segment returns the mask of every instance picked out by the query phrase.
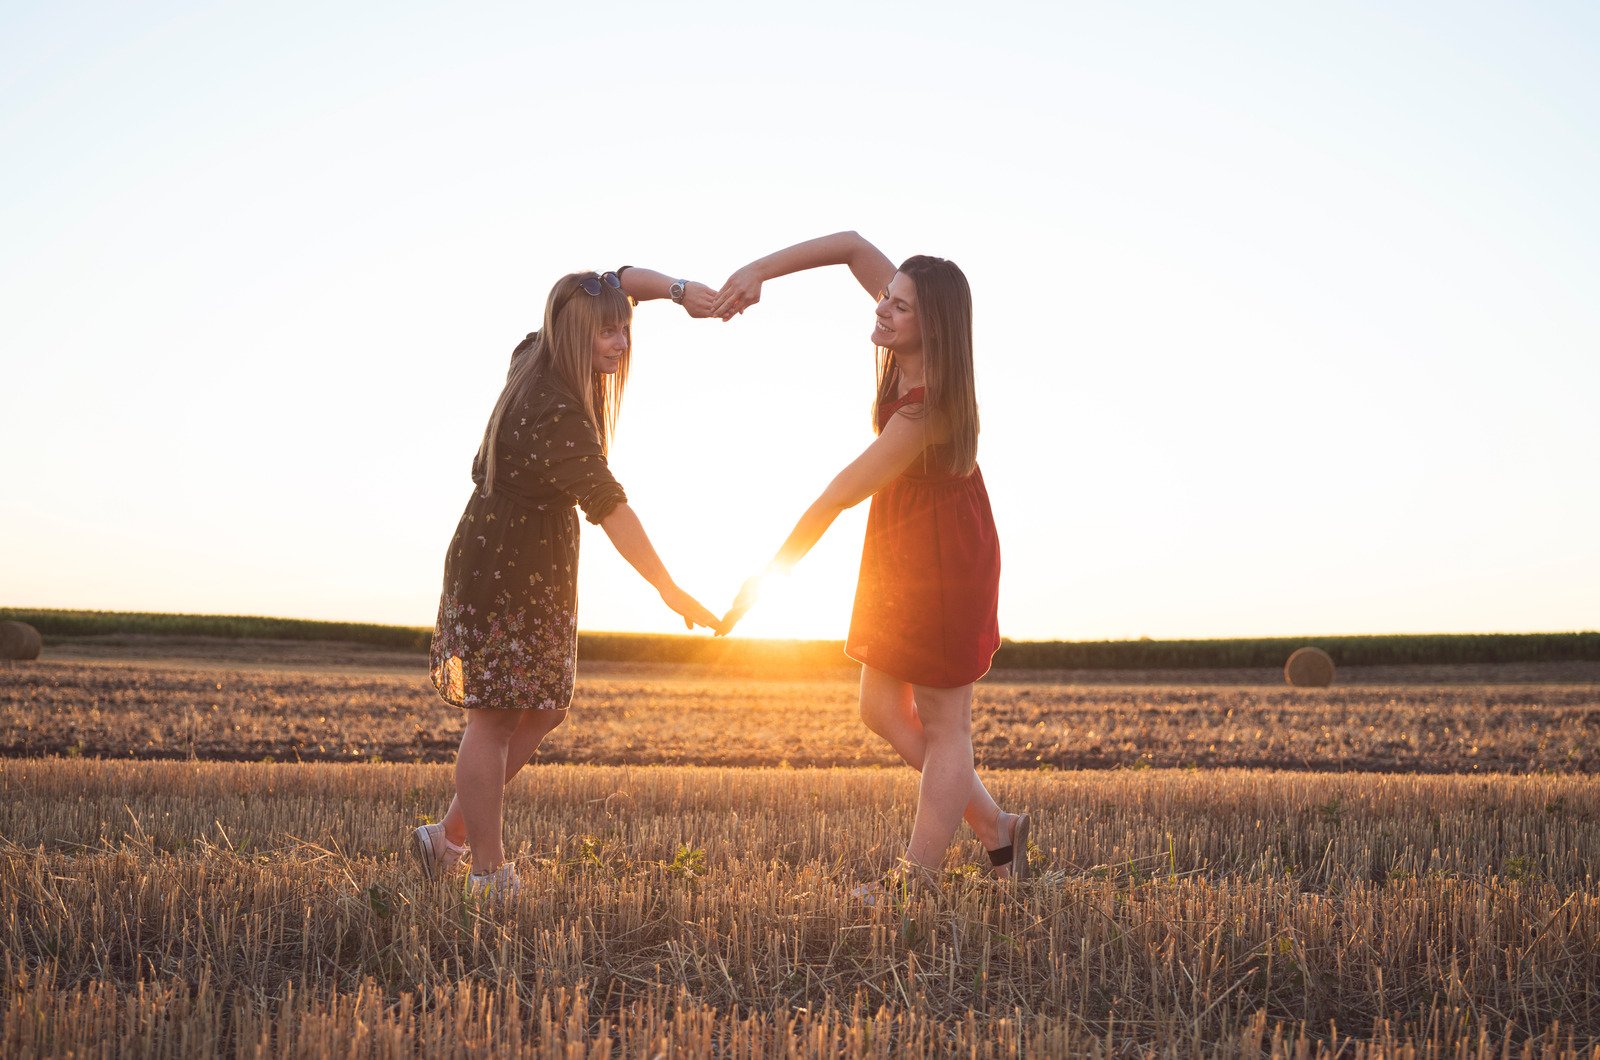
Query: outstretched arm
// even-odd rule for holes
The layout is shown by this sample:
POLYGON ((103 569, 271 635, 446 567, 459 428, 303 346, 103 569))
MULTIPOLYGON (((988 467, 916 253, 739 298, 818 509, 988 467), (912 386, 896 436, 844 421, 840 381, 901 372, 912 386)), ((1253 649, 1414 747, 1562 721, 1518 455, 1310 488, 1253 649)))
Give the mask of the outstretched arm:
POLYGON ((772 560, 771 568, 787 571, 803 558, 842 512, 869 498, 905 471, 929 442, 926 432, 927 419, 895 414, 883 431, 866 450, 839 473, 799 520, 772 560))
POLYGON ((854 231, 844 231, 802 242, 756 260, 733 273, 718 292, 710 310, 710 314, 726 320, 759 301, 761 286, 764 281, 796 272, 830 265, 845 264, 870 296, 878 297, 895 274, 895 266, 880 250, 854 231))
MULTIPOLYGON (((623 291, 637 301, 669 298, 672 286, 679 279, 656 271, 634 266, 625 266, 619 275, 623 291)), ((711 316, 711 307, 717 292, 698 281, 685 281, 685 293, 682 305, 691 317, 700 318, 711 316)))
POLYGON ((941 440, 938 429, 927 419, 897 413, 872 444, 836 477, 800 518, 764 573, 747 580, 732 607, 717 628, 719 634, 727 634, 755 602, 766 573, 785 573, 805 556, 842 512, 873 495, 905 471, 927 446, 941 440))
POLYGON ((718 626, 717 618, 689 594, 676 585, 650 541, 636 513, 625 502, 619 504, 599 523, 620 554, 656 589, 667 606, 684 618, 687 627, 691 629, 696 625, 714 628, 718 626))

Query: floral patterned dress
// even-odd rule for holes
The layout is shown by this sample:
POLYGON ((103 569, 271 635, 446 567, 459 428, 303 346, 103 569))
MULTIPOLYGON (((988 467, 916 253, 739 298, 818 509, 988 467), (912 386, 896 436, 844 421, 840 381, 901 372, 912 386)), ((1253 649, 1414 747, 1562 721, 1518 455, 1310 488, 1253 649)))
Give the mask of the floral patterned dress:
POLYGON ((497 444, 494 493, 483 496, 484 469, 481 459, 474 464, 473 479, 478 486, 466 506, 446 556, 442 595, 429 655, 432 681, 445 701, 460 708, 565 709, 570 704, 576 670, 579 527, 575 504, 596 524, 627 498, 610 472, 582 400, 571 395, 551 376, 534 379, 529 399, 506 410, 497 444))

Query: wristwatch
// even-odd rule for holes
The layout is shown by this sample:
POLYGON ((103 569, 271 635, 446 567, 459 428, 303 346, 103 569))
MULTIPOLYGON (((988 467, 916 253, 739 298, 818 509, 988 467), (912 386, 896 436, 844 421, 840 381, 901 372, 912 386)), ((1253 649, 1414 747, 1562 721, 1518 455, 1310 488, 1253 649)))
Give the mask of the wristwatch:
POLYGON ((669 294, 671 299, 675 304, 682 305, 685 297, 687 281, 686 279, 678 279, 671 284, 669 288, 669 294))

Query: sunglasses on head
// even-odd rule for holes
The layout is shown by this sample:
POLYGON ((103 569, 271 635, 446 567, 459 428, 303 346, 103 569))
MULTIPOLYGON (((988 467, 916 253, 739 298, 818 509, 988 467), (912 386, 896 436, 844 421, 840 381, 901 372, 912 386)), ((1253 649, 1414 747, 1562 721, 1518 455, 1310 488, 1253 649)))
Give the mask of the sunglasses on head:
POLYGON ((617 273, 612 270, 592 277, 585 278, 579 281, 579 287, 588 295, 596 297, 601 293, 602 284, 614 289, 621 289, 621 281, 617 273))

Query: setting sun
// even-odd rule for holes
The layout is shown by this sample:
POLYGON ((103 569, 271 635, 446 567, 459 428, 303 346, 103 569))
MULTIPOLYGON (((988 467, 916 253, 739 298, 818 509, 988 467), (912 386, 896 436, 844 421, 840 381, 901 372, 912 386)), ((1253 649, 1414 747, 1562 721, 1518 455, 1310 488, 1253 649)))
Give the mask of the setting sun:
POLYGON ((810 579, 800 575, 773 572, 762 577, 754 604, 731 633, 736 636, 793 639, 841 639, 848 624, 850 599, 838 592, 835 578, 810 579))
MULTIPOLYGON (((815 549, 790 572, 769 572, 761 578, 755 601, 730 635, 749 638, 842 640, 848 630, 858 571, 866 504, 840 518, 815 549)), ((746 579, 762 570, 759 564, 729 571, 728 548, 709 547, 701 554, 681 557, 684 571, 704 572, 706 593, 720 594, 704 601, 715 613, 726 613, 746 579)), ((775 548, 780 539, 774 536, 770 546, 775 548)))

